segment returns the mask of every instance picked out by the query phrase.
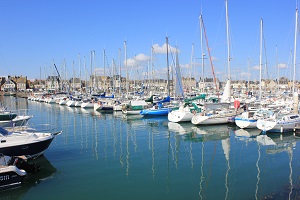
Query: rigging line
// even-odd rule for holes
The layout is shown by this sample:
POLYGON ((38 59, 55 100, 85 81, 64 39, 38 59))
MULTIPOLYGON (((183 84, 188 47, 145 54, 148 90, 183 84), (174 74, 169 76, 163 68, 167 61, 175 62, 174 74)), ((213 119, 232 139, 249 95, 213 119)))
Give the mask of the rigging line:
MULTIPOLYGON (((219 23, 218 26, 217 33, 221 32, 220 31, 221 24, 225 15, 224 12, 226 9, 226 5, 224 4, 220 17, 219 23)), ((214 42, 213 46, 216 47, 217 41, 219 34, 217 34, 214 42)))
POLYGON ((206 30, 204 24, 203 18, 201 14, 200 18, 201 16, 201 20, 203 27, 203 29, 205 37, 207 47, 208 55, 209 53, 210 62, 212 69, 212 70, 214 81, 218 95, 218 99, 219 97, 219 88, 216 82, 216 79, 214 70, 214 66, 212 62, 212 59, 209 46, 208 43, 207 35, 206 34, 206 30))

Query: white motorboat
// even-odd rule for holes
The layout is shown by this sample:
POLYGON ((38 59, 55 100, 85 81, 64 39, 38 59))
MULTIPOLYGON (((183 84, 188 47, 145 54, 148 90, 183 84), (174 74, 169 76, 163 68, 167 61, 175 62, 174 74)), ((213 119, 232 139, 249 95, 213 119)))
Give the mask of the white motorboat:
MULTIPOLYGON (((71 107, 75 107, 75 105, 76 101, 71 99, 69 100, 65 103, 66 106, 71 107)), ((62 105, 62 104, 61 103, 61 105, 62 105)))
POLYGON ((88 109, 92 108, 93 110, 95 102, 94 98, 90 99, 83 99, 81 104, 81 108, 88 109))
POLYGON ((172 110, 172 111, 168 113, 168 120, 171 122, 191 122, 191 121, 193 117, 196 113, 200 113, 202 111, 203 107, 199 107, 196 103, 192 103, 193 107, 190 107, 189 104, 185 105, 180 105, 178 110, 172 110))
POLYGON ((60 134, 62 131, 56 132, 40 132, 34 129, 29 128, 25 129, 24 127, 17 130, 19 128, 13 128, 9 131, 1 127, 0 128, 0 143, 1 141, 0 151, 3 155, 12 156, 20 156, 24 155, 27 158, 35 158, 43 154, 44 151, 48 148, 55 136, 60 134))
POLYGON ((235 117, 235 123, 238 127, 243 128, 249 128, 247 129, 253 128, 257 129, 257 120, 261 118, 267 118, 274 114, 271 110, 266 109, 262 109, 256 110, 252 109, 254 110, 251 110, 244 112, 240 115, 235 117))
POLYGON ((276 115, 276 114, 271 117, 267 118, 264 118, 257 120, 257 128, 265 132, 267 131, 270 132, 278 132, 280 133, 294 131, 295 127, 299 126, 300 124, 300 115, 298 114, 291 114, 293 113, 282 115, 278 113, 278 115, 276 115))
POLYGON ((0 126, 3 127, 10 127, 21 126, 25 126, 27 124, 28 120, 32 118, 34 116, 24 115, 17 115, 14 119, 10 120, 8 120, 0 121, 0 126))
POLYGON ((34 163, 30 164, 22 157, 14 157, 1 155, 0 158, 0 190, 16 187, 20 186, 22 183, 25 176, 26 178, 28 172, 33 174, 39 171, 39 167, 34 163))
POLYGON ((140 115, 140 111, 149 107, 148 103, 144 100, 134 100, 130 101, 126 106, 123 106, 122 111, 124 114, 131 115, 140 115))

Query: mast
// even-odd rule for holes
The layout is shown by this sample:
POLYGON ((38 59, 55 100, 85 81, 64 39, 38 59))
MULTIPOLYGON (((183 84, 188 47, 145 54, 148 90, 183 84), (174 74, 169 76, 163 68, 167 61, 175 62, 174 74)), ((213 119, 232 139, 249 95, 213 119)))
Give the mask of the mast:
POLYGON ((121 93, 121 49, 119 48, 118 56, 119 58, 119 96, 121 93))
POLYGON ((276 44, 276 62, 277 76, 277 93, 279 90, 279 73, 278 58, 278 49, 276 44))
POLYGON ((93 79, 92 67, 93 65, 93 50, 89 53, 91 53, 90 58, 90 66, 91 74, 90 72, 91 76, 91 81, 90 79, 91 83, 89 83, 90 87, 90 95, 92 93, 93 79))
POLYGON ((81 77, 81 61, 80 54, 78 54, 79 64, 79 74, 80 88, 80 92, 82 92, 81 89, 82 91, 81 77))
POLYGON ((204 92, 204 57, 205 55, 203 47, 203 28, 202 19, 201 21, 202 17, 200 14, 199 18, 200 24, 200 36, 201 48, 201 52, 202 56, 201 54, 202 64, 202 72, 201 76, 202 76, 201 80, 202 84, 201 85, 203 90, 201 91, 204 92))
POLYGON ((87 74, 86 63, 86 59, 84 55, 84 66, 85 80, 85 93, 87 93, 87 74))
POLYGON ((75 63, 73 60, 73 66, 72 64, 73 72, 73 82, 72 80, 73 87, 73 91, 74 93, 76 89, 75 86, 75 68, 74 67, 75 63))
POLYGON ((194 45, 192 42, 192 46, 191 59, 190 61, 191 63, 190 78, 189 84, 190 92, 192 91, 192 83, 191 85, 192 81, 192 70, 195 77, 195 68, 193 64, 194 54, 194 45))
POLYGON ((294 44, 294 67, 293 71, 294 69, 293 74, 293 87, 292 91, 294 94, 295 90, 295 84, 296 68, 296 59, 297 43, 297 36, 298 20, 298 8, 296 8, 296 14, 295 25, 295 29, 294 44))
POLYGON ((104 92, 106 92, 106 70, 105 57, 105 49, 103 49, 103 59, 104 73, 104 92))
POLYGON ((298 99, 298 91, 295 91, 295 84, 296 68, 296 59, 297 43, 297 37, 298 21, 298 9, 296 6, 296 11, 295 28, 295 33, 294 50, 294 66, 293 83, 293 92, 292 90, 293 98, 293 107, 294 113, 298 113, 299 106, 298 105, 299 100, 298 99))
POLYGON ((92 53, 93 58, 93 62, 94 74, 94 80, 93 87, 96 87, 97 90, 95 91, 98 92, 98 80, 97 83, 97 87, 96 84, 96 75, 95 60, 95 52, 93 49, 93 55, 92 53))
POLYGON ((113 95, 115 91, 115 66, 114 59, 112 59, 112 78, 113 84, 112 82, 113 86, 113 95))
POLYGON ((228 74, 229 90, 229 96, 227 100, 230 102, 231 98, 231 77, 230 73, 231 75, 230 68, 230 46, 229 29, 228 8, 228 0, 226 0, 226 27, 227 43, 227 51, 228 57, 227 55, 228 70, 228 74))
POLYGON ((125 58, 125 62, 126 76, 126 96, 128 93, 129 88, 128 81, 128 77, 129 79, 128 75, 127 62, 127 45, 126 41, 124 41, 124 45, 125 53, 124 52, 125 58))
POLYGON ((260 67, 260 77, 259 92, 259 101, 261 101, 262 91, 261 93, 262 89, 261 83, 262 77, 262 42, 263 26, 263 21, 261 18, 260 23, 260 65, 259 63, 260 67))
MULTIPOLYGON (((151 74, 152 84, 152 88, 154 85, 154 72, 153 57, 153 44, 151 47, 151 59, 150 57, 151 63, 151 74)), ((148 90, 151 91, 151 89, 148 90)))
POLYGON ((227 42, 227 50, 228 58, 227 56, 228 70, 228 77, 229 81, 231 79, 230 76, 230 46, 229 31, 229 22, 228 17, 229 19, 228 14, 228 0, 226 0, 226 26, 227 42))
POLYGON ((150 75, 149 77, 150 71, 150 60, 148 60, 147 63, 147 94, 150 90, 149 91, 150 86, 150 75))
POLYGON ((170 96, 170 77, 169 70, 170 72, 169 68, 169 64, 168 51, 169 46, 168 43, 168 37, 166 37, 166 51, 167 57, 166 55, 167 63, 167 76, 168 80, 167 85, 168 83, 167 87, 168 91, 168 96, 170 96))

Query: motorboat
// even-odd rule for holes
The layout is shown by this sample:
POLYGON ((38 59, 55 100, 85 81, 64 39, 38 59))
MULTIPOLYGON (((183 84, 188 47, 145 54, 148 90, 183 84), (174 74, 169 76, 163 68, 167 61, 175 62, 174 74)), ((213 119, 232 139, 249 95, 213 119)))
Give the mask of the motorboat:
POLYGON ((1 109, 0 107, 0 126, 3 127, 21 126, 26 124, 28 120, 32 118, 34 116, 24 115, 26 114, 20 115, 12 111, 8 111, 7 112, 6 107, 2 107, 1 109))
POLYGON ((249 109, 248 111, 244 112, 240 115, 235 117, 235 123, 238 127, 242 128, 246 128, 250 129, 251 128, 257 128, 257 120, 263 118, 267 118, 275 113, 268 109, 249 109))
POLYGON ((19 129, 14 127, 10 130, 7 130, 1 127, 0 128, 0 151, 3 155, 12 156, 20 156, 24 155, 27 158, 35 158, 43 154, 46 149, 48 148, 55 136, 59 135, 63 131, 53 132, 46 132, 38 131, 32 128, 25 128, 23 127, 19 129))
POLYGON ((192 102, 192 108, 189 104, 184 104, 179 106, 179 109, 175 110, 172 110, 172 111, 168 113, 168 120, 171 122, 191 122, 191 121, 193 117, 196 113, 200 113, 203 109, 204 108, 201 104, 199 107, 196 103, 192 102))
POLYGON ((6 189, 20 186, 22 184, 23 180, 27 175, 27 173, 35 174, 35 173, 39 171, 39 166, 38 166, 34 163, 30 164, 22 157, 16 157, 12 156, 0 155, 0 190, 2 190, 6 189))
POLYGON ((268 118, 259 119, 257 122, 257 128, 265 132, 276 132, 280 133, 294 131, 295 128, 300 125, 300 115, 295 113, 285 114, 283 115, 279 113, 276 114, 268 118))
POLYGON ((11 111, 9 111, 6 109, 7 108, 2 106, 0 109, 0 121, 5 121, 15 119, 13 118, 17 117, 17 114, 11 111))
POLYGON ((3 127, 7 127, 22 126, 26 125, 29 119, 30 119, 34 116, 24 115, 17 115, 14 119, 10 120, 6 120, 2 121, 0 119, 0 126, 3 127))
MULTIPOLYGON (((26 170, 27 174, 24 178, 22 183, 16 187, 4 189, 1 192, 1 196, 6 198, 7 199, 20 199, 24 198, 25 195, 26 197, 26 193, 33 188, 38 188, 36 187, 40 184, 46 183, 51 179, 53 179, 54 175, 57 171, 57 170, 45 156, 40 156, 33 161, 38 164, 38 172, 34 174, 32 174, 26 170)), ((31 160, 26 163, 32 163, 32 161, 31 160)))
POLYGON ((99 100, 98 102, 94 104, 94 110, 97 111, 107 112, 111 112, 115 111, 113 109, 114 104, 113 104, 112 100, 99 100))
POLYGON ((129 104, 123 106, 122 111, 124 114, 131 115, 140 115, 140 111, 149 107, 149 104, 144 100, 133 100, 129 102, 129 104))
POLYGON ((156 105, 150 108, 144 109, 140 111, 140 114, 144 116, 144 117, 149 116, 167 116, 170 111, 171 113, 172 109, 168 107, 164 107, 161 105, 156 105))
POLYGON ((82 100, 81 106, 80 107, 85 109, 89 109, 94 108, 95 100, 94 98, 90 99, 86 99, 82 100))

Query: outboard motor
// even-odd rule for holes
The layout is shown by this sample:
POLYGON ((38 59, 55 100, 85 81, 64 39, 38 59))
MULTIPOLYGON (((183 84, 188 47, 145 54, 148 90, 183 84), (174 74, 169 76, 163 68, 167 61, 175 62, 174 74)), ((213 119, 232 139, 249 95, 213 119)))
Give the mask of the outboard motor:
POLYGON ((35 163, 29 164, 31 163, 29 163, 25 160, 19 157, 17 157, 13 156, 9 162, 8 164, 13 165, 15 165, 17 168, 22 169, 29 173, 34 174, 38 172, 40 168, 40 166, 39 166, 35 163))

